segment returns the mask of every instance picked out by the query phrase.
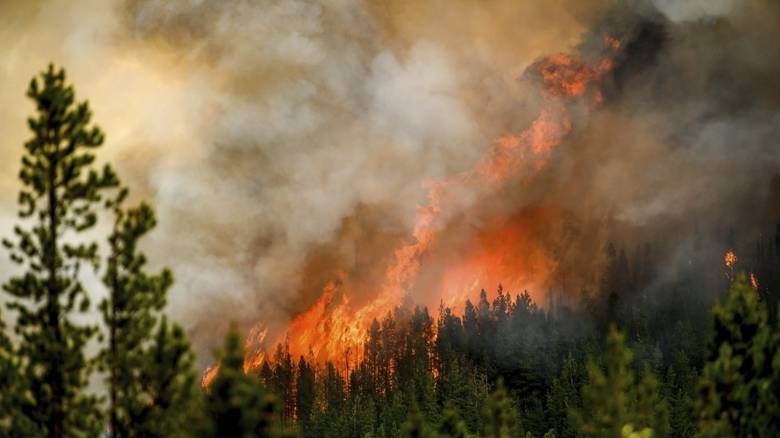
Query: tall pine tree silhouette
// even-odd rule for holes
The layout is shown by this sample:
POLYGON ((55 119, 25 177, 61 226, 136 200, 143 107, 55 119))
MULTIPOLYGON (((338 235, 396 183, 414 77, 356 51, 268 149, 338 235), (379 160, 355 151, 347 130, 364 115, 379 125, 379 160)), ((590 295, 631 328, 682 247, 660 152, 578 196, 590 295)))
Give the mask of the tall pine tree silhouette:
POLYGON ((103 143, 104 135, 98 127, 90 125, 91 112, 86 102, 76 103, 74 89, 66 83, 65 71, 51 66, 31 81, 27 94, 35 103, 36 114, 27 120, 33 136, 26 144, 19 176, 23 186, 18 198, 20 218, 24 224, 14 227, 15 241, 4 239, 3 244, 10 250, 11 259, 25 270, 4 284, 4 290, 14 297, 8 307, 17 312, 17 332, 22 340, 19 349, 22 370, 29 393, 22 412, 41 429, 36 434, 58 437, 79 434, 96 435, 99 428, 96 400, 82 391, 87 382, 89 363, 84 354, 84 346, 96 331, 94 327, 76 323, 74 313, 87 311, 90 303, 78 275, 84 264, 96 266, 98 262, 98 244, 87 239, 83 233, 95 225, 103 191, 116 186, 117 180, 110 167, 96 168, 92 151, 103 143))

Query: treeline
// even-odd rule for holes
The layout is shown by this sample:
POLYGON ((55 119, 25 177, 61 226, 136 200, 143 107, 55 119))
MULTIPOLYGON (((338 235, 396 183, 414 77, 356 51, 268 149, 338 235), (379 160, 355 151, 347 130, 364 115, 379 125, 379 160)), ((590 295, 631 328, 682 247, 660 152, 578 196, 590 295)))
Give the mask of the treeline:
POLYGON ((584 320, 571 324, 572 312, 557 318, 533 305, 527 293, 512 297, 502 292, 490 303, 483 292, 477 305, 467 304, 463 318, 444 307, 434 319, 423 309, 399 309, 371 327, 363 358, 354 369, 340 372, 332 362, 319 369, 301 356, 296 362, 280 345, 272 361, 264 364, 256 377, 284 405, 283 420, 303 436, 363 437, 426 436, 548 437, 693 436, 773 436, 780 424, 780 330, 768 322, 769 311, 745 276, 737 278, 723 304, 714 306, 705 340, 688 336, 691 345, 700 342, 701 346, 689 350, 681 345, 666 355, 652 333, 642 338, 611 325, 603 335, 596 326, 583 334, 584 320))
MULTIPOLYGON (((650 245, 641 247, 631 255, 613 245, 607 246, 607 261, 598 290, 553 295, 543 310, 525 292, 513 295, 500 288, 492 300, 483 290, 477 303, 467 302, 462 316, 443 306, 432 314, 425 308, 400 307, 369 327, 359 362, 317 364, 309 357, 292 357, 284 344, 257 371, 243 373, 243 343, 236 327, 232 325, 216 358, 220 370, 207 389, 200 389, 192 351, 182 328, 163 317, 166 295, 174 280, 169 269, 151 273, 138 243, 156 226, 153 208, 145 203, 130 205, 130 192, 110 166, 97 167, 94 152, 103 142, 103 133, 91 124, 88 104, 77 103, 63 71, 51 67, 30 83, 28 93, 37 111, 28 121, 33 136, 25 145, 20 174, 19 223, 3 243, 17 267, 14 276, 3 284, 9 327, 0 325, 0 437, 63 436, 366 437, 622 437, 775 436, 780 427, 780 331, 777 326, 780 273, 780 225, 774 236, 749 245, 754 250, 723 272, 712 268, 722 265, 722 254, 703 247, 674 275, 665 274, 650 245), (100 279, 107 297, 95 306, 88 297, 99 295, 83 281, 86 271, 100 279), (102 323, 89 324, 82 314, 98 308, 102 323), (96 224, 109 232, 98 237, 96 224), (87 382, 102 379, 95 390, 87 382), (576 303, 561 299, 576 296, 576 303)), ((737 245, 728 235, 726 247, 737 245)))

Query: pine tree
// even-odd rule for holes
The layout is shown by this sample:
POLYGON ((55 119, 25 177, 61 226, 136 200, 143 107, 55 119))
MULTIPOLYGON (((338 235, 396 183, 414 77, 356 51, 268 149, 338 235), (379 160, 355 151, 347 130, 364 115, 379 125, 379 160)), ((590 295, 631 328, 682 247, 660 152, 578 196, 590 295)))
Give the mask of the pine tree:
POLYGON ((190 347, 190 343, 181 327, 175 324, 169 324, 164 317, 159 323, 150 345, 144 352, 144 359, 139 370, 140 393, 143 403, 138 411, 131 413, 129 427, 131 432, 128 436, 155 437, 189 436, 199 428, 201 419, 197 413, 202 408, 201 392, 198 386, 198 375, 194 368, 194 355, 190 347))
POLYGON ((294 365, 289 350, 289 345, 285 344, 278 344, 273 360, 273 367, 272 388, 279 398, 281 405, 283 418, 287 421, 291 421, 295 411, 295 399, 293 390, 294 378, 294 365))
POLYGON ((700 436, 774 436, 780 428, 780 334, 776 327, 771 327, 767 322, 767 310, 747 281, 744 275, 740 275, 733 284, 724 304, 716 304, 713 312, 709 362, 704 365, 699 390, 700 398, 697 408, 700 436))
POLYGON ((693 436, 696 429, 695 420, 693 413, 693 403, 698 377, 694 368, 690 365, 688 357, 683 350, 675 354, 673 361, 666 371, 664 382, 664 394, 669 402, 669 418, 671 435, 683 438, 693 436))
POLYGON ((452 438, 467 438, 470 436, 468 428, 465 423, 461 418, 456 408, 451 403, 447 403, 442 410, 442 417, 438 429, 438 436, 452 438))
POLYGON ((160 313, 166 302, 166 294, 173 282, 172 274, 167 268, 156 274, 146 273, 146 256, 138 250, 139 240, 156 226, 153 208, 143 203, 134 208, 126 209, 122 205, 128 193, 128 189, 122 188, 115 199, 106 204, 114 210, 114 227, 109 239, 109 253, 106 271, 103 280, 109 292, 108 296, 100 305, 108 332, 108 346, 101 352, 101 361, 108 372, 107 380, 109 395, 109 425, 112 436, 148 436, 155 431, 177 430, 186 423, 181 419, 181 413, 190 412, 187 405, 191 402, 195 377, 188 343, 180 328, 160 322, 160 313))
POLYGON ((582 407, 578 409, 570 409, 569 414, 572 425, 581 435, 588 437, 617 437, 634 434, 651 434, 655 436, 664 436, 668 423, 665 402, 658 397, 655 379, 648 371, 638 385, 632 367, 633 353, 624 345, 624 336, 612 325, 607 338, 607 349, 603 356, 603 370, 592 358, 587 362, 588 380, 582 389, 582 407))
POLYGON ((206 411, 209 422, 203 435, 217 437, 266 437, 275 436, 276 401, 266 394, 257 378, 243 373, 244 352, 236 324, 232 324, 226 335, 223 350, 218 356, 220 366, 218 374, 208 389, 206 401, 206 411))
POLYGON ((295 398, 296 396, 297 420, 301 423, 302 427, 307 427, 311 419, 315 405, 316 385, 314 368, 301 356, 299 360, 296 374, 297 380, 295 398))
POLYGON ((406 420, 401 427, 401 436, 408 438, 435 438, 435 432, 426 424, 424 419, 415 402, 413 403, 406 420))
POLYGON ((570 353, 565 360, 560 375, 553 380, 549 395, 547 401, 547 409, 550 415, 551 425, 559 437, 573 437, 577 435, 569 423, 566 419, 568 412, 573 409, 579 409, 581 405, 580 390, 584 375, 581 362, 577 362, 570 353))
POLYGON ((522 427, 514 401, 510 398, 503 384, 502 380, 499 379, 496 389, 491 394, 486 401, 483 411, 483 432, 482 436, 492 438, 504 438, 523 437, 522 427))
POLYGON ((90 152, 102 144, 104 137, 99 128, 90 125, 91 112, 86 102, 76 103, 74 89, 66 83, 65 71, 51 66, 37 78, 32 79, 27 94, 35 103, 36 115, 27 120, 34 137, 26 143, 19 176, 23 186, 18 199, 20 207, 19 217, 29 225, 15 227, 16 243, 6 239, 2 243, 10 250, 12 260, 25 269, 24 273, 10 279, 3 288, 15 298, 8 307, 18 313, 16 330, 22 340, 19 349, 22 370, 30 396, 23 408, 26 416, 40 427, 39 434, 59 437, 81 433, 96 436, 99 428, 96 398, 83 393, 90 367, 83 351, 86 344, 96 331, 95 327, 77 324, 72 317, 74 312, 86 312, 91 304, 79 279, 80 268, 85 264, 98 266, 98 245, 79 234, 93 227, 97 219, 96 210, 104 190, 117 186, 116 177, 108 165, 98 172, 94 164, 95 156, 90 152))

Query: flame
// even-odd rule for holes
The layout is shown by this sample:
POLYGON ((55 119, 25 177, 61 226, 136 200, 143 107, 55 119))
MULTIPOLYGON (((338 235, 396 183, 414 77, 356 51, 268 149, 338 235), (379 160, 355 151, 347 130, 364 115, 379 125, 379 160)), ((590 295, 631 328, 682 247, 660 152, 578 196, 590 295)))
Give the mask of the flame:
POLYGON ((586 65, 565 54, 556 54, 537 63, 537 68, 546 86, 546 92, 554 96, 560 95, 571 98, 584 95, 588 88, 588 83, 598 80, 613 69, 614 65, 613 61, 608 58, 603 59, 593 67, 586 65))
MULTIPOLYGON (((499 286, 511 292, 519 292, 526 289, 532 293, 540 291, 549 278, 554 262, 537 239, 540 224, 545 224, 551 213, 545 210, 537 210, 523 213, 510 218, 501 218, 488 225, 481 231, 454 249, 449 247, 440 250, 431 255, 442 260, 443 272, 435 278, 431 285, 425 285, 426 290, 430 289, 435 293, 429 294, 428 301, 421 303, 433 308, 441 304, 452 309, 457 313, 463 312, 467 299, 475 303, 482 288, 486 290, 489 300, 494 299, 499 286), (448 257, 439 253, 449 253, 448 257)), ((539 303, 541 296, 531 296, 539 303)))
POLYGON ((604 46, 616 51, 620 49, 622 45, 621 41, 611 35, 607 34, 603 36, 603 40, 604 46))
POLYGON ((752 272, 750 274, 750 281, 753 288, 757 290, 759 287, 759 283, 756 275, 752 272))
POLYGON ((730 249, 726 251, 724 255, 724 259, 725 265, 728 269, 733 270, 734 266, 738 259, 734 251, 730 249))
POLYGON ((203 373, 201 379, 201 386, 204 388, 208 388, 219 373, 220 368, 220 364, 215 365, 207 367, 203 373))
POLYGON ((734 281, 734 268, 735 264, 738 260, 736 253, 731 249, 727 249, 724 255, 724 263, 726 268, 726 272, 725 274, 729 281, 734 281))
MULTIPOLYGON (((305 311, 292 320, 285 331, 276 337, 274 344, 286 342, 292 356, 306 355, 320 362, 330 361, 348 368, 359 360, 371 321, 381 319, 402 303, 414 286, 423 263, 433 253, 446 262, 443 273, 438 277, 425 305, 435 306, 441 303, 460 310, 467 299, 474 299, 481 287, 493 288, 501 282, 515 291, 529 287, 539 289, 547 280, 552 262, 534 240, 530 231, 534 215, 499 220, 468 238, 453 257, 443 256, 435 251, 440 232, 456 214, 469 206, 470 201, 496 192, 510 181, 521 185, 530 181, 545 167, 553 151, 572 130, 572 122, 567 111, 567 103, 576 98, 590 95, 592 104, 599 105, 604 97, 590 85, 613 69, 614 63, 608 56, 591 66, 566 54, 557 54, 537 62, 532 68, 541 80, 544 105, 538 116, 525 131, 499 137, 489 151, 469 170, 440 181, 430 183, 426 205, 418 206, 410 241, 401 244, 394 252, 393 260, 386 269, 384 281, 367 303, 359 305, 352 304, 345 282, 338 279, 327 284, 318 299, 305 311)), ((265 346, 267 331, 262 324, 257 324, 248 335, 244 371, 248 372, 260 366, 267 358, 265 346)), ((620 47, 620 42, 609 35, 603 41, 609 56, 620 47)), ((202 380, 208 384, 216 373, 217 367, 208 369, 202 380)))

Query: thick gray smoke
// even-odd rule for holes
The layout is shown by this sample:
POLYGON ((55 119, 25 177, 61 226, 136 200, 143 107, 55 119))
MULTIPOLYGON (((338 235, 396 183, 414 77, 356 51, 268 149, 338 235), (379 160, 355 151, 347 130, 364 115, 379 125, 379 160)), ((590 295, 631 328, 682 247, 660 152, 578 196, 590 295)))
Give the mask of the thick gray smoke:
POLYGON ((606 82, 604 107, 574 119, 574 130, 536 181, 519 193, 511 188, 479 203, 472 215, 518 214, 543 206, 558 213, 533 229, 558 263, 560 282, 591 284, 599 258, 582 254, 600 254, 608 238, 638 243, 657 236, 676 236, 665 243, 667 257, 686 257, 688 232, 701 223, 715 230, 742 223, 747 230, 759 230, 753 215, 776 216, 780 159, 778 118, 780 58, 773 55, 780 9, 770 0, 728 1, 482 1, 378 2, 355 0, 306 1, 194 0, 54 1, 4 1, 0 7, 0 94, 2 224, 13 222, 17 159, 26 136, 24 118, 32 109, 23 96, 28 79, 51 60, 68 68, 80 97, 89 99, 108 138, 103 158, 114 162, 138 195, 155 203, 161 224, 146 244, 155 265, 170 264, 178 278, 168 311, 188 328, 200 353, 215 345, 230 318, 247 326, 259 320, 276 329, 313 302, 324 283, 344 274, 357 286, 376 283, 414 221, 416 206, 425 202, 424 184, 470 168, 500 135, 522 130, 537 113, 537 93, 522 72, 540 57, 560 52, 587 51, 606 34, 617 35, 626 46, 622 62, 606 82))

